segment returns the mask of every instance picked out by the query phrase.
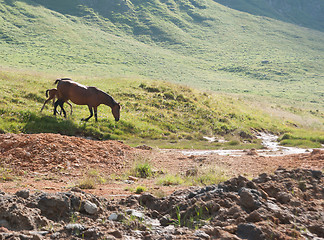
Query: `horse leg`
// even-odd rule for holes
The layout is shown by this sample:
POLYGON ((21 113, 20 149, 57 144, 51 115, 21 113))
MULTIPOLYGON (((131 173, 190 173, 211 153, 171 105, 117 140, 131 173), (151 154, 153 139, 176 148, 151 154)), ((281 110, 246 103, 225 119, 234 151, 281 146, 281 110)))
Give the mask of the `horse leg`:
POLYGON ((71 116, 73 112, 72 108, 72 104, 67 101, 66 103, 70 106, 71 110, 71 116))
POLYGON ((88 106, 90 112, 90 116, 89 117, 85 119, 80 119, 83 121, 87 121, 93 116, 93 112, 92 107, 88 106))
POLYGON ((94 109, 94 114, 96 123, 98 121, 97 118, 97 107, 93 107, 94 109))
POLYGON ((54 115, 56 115, 57 111, 57 106, 59 105, 60 101, 61 100, 57 100, 54 105, 54 115))
POLYGON ((63 107, 64 102, 62 99, 60 102, 61 111, 63 112, 64 118, 66 118, 66 112, 63 107))

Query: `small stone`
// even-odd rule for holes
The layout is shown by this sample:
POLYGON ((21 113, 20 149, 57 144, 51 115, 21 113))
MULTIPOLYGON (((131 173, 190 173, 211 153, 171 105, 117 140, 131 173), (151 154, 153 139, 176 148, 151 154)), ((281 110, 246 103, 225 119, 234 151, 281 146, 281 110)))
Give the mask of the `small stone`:
POLYGON ((121 214, 113 213, 109 216, 108 220, 113 221, 120 221, 124 219, 125 217, 121 214))
POLYGON ((129 215, 142 219, 144 218, 144 214, 136 210, 132 209, 128 209, 127 211, 126 209, 126 213, 129 215))
POLYGON ((250 211, 252 211, 260 207, 261 203, 259 200, 259 196, 262 195, 256 190, 244 188, 241 188, 239 192, 240 200, 240 204, 245 208, 250 211))
POLYGON ((291 199, 291 197, 288 193, 284 192, 279 192, 277 196, 277 200, 281 203, 284 204, 288 203, 291 199))
POLYGON ((133 176, 129 176, 128 179, 129 180, 134 181, 138 181, 138 178, 133 176))
POLYGON ((84 206, 84 208, 87 213, 92 215, 97 213, 98 212, 98 208, 97 205, 87 200, 86 199, 84 206))
POLYGON ((262 219, 262 217, 259 212, 255 211, 254 211, 250 213, 246 219, 246 221, 251 222, 260 222, 262 219))
POLYGON ((194 233, 194 235, 198 237, 200 239, 210 239, 210 236, 208 234, 201 230, 196 230, 194 233))
POLYGON ((224 231, 234 234, 237 230, 237 226, 235 225, 228 225, 230 226, 226 226, 222 228, 224 231))
POLYGON ((167 226, 172 222, 170 218, 170 215, 166 214, 168 215, 166 215, 159 219, 160 221, 161 226, 167 226))
POLYGON ((152 150, 153 148, 149 146, 144 144, 145 145, 140 145, 136 147, 135 148, 143 150, 152 150))
POLYGON ((119 239, 123 238, 123 236, 121 232, 117 230, 112 230, 107 233, 109 234, 115 237, 115 238, 119 238, 119 239))
POLYGON ((247 155, 256 156, 259 154, 257 153, 256 149, 253 148, 251 149, 247 152, 247 155))
POLYGON ((80 232, 84 230, 86 228, 81 224, 76 223, 72 224, 72 223, 65 226, 67 227, 64 227, 68 230, 72 230, 73 232, 73 230, 80 231, 80 232))
POLYGON ((237 230, 236 235, 241 238, 251 240, 249 239, 257 240, 261 240, 265 239, 265 237, 260 229, 253 224, 249 223, 245 224, 239 224, 237 230))

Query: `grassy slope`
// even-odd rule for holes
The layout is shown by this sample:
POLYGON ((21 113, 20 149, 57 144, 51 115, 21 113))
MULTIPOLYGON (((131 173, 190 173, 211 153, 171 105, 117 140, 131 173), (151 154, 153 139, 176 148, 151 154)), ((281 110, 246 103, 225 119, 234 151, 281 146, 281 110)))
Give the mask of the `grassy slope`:
POLYGON ((44 5, 39 5, 32 1, 15 1, 12 6, 0 0, 1 22, 0 20, 1 41, 0 65, 11 66, 46 71, 78 74, 90 76, 143 76, 175 82, 209 90, 275 97, 293 104, 311 103, 307 107, 322 109, 324 104, 319 100, 323 97, 323 71, 324 33, 271 19, 252 15, 230 9, 210 0, 202 1, 154 1, 134 1, 116 4, 98 1, 94 9, 85 6, 80 7, 78 1, 56 1, 54 6, 50 1, 41 1, 44 5))
POLYGON ((274 0, 247 0, 243 1, 239 0, 213 0, 215 1, 229 7, 237 10, 246 12, 250 13, 254 15, 266 16, 272 18, 302 26, 323 31, 324 29, 324 2, 320 0, 274 0))
POLYGON ((203 92, 189 88, 164 82, 153 82, 145 80, 121 78, 94 78, 90 80, 83 78, 75 79, 84 84, 92 84, 108 92, 123 105, 121 119, 118 123, 114 122, 109 107, 100 105, 98 115, 99 120, 97 124, 92 118, 87 124, 79 120, 89 114, 87 107, 74 105, 73 116, 69 115, 66 121, 60 115, 56 118, 52 116, 53 107, 49 103, 42 113, 38 113, 45 99, 45 90, 52 87, 55 79, 52 75, 17 73, 2 71, 0 77, 0 87, 3 93, 0 97, 0 132, 28 133, 49 132, 65 134, 88 136, 100 139, 122 139, 134 144, 138 144, 141 138, 146 143, 154 144, 161 147, 209 148, 230 147, 259 147, 259 142, 248 137, 255 131, 267 130, 277 134, 290 133, 283 138, 288 143, 292 141, 301 145, 316 147, 320 146, 319 142, 324 142, 323 131, 312 131, 304 127, 296 127, 301 124, 290 118, 282 118, 274 117, 261 111, 259 107, 249 106, 239 98, 203 92), (230 141, 224 145, 217 143, 212 144, 202 141, 204 136, 221 136, 230 141))

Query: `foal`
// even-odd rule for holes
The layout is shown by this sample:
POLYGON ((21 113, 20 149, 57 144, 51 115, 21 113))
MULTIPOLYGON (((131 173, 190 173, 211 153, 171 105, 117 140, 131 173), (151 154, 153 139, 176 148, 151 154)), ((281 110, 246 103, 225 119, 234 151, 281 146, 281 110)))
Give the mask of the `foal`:
MULTIPOLYGON (((57 89, 55 88, 51 89, 47 89, 46 92, 46 97, 49 99, 46 99, 40 111, 41 113, 47 103, 52 99, 53 99, 53 105, 54 107, 55 100, 57 96, 57 89)), ((70 106, 71 110, 71 114, 72 116, 72 112, 73 112, 71 103, 67 102, 66 103, 70 106)), ((62 110, 61 111, 62 113, 62 110)))

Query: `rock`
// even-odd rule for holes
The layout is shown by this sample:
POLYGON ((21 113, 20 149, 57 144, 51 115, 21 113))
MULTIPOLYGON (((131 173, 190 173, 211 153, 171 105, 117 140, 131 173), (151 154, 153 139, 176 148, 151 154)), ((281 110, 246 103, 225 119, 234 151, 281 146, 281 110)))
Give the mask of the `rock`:
POLYGON ((97 205, 87 200, 86 200, 84 204, 84 208, 87 213, 93 215, 97 213, 98 212, 98 208, 97 205))
POLYGON ((128 176, 128 180, 134 181, 138 181, 138 178, 133 176, 128 176))
POLYGON ((108 218, 108 220, 113 221, 120 221, 124 219, 125 219, 124 215, 115 213, 112 213, 108 218))
POLYGON ((159 219, 161 226, 167 226, 171 224, 172 222, 171 218, 169 214, 168 214, 164 216, 163 216, 159 219))
POLYGON ((234 234, 237 230, 237 226, 235 225, 229 225, 222 228, 222 229, 226 231, 227 232, 234 234))
POLYGON ((244 188, 241 188, 239 192, 240 200, 240 204, 249 211, 252 211, 260 207, 261 205, 259 198, 262 195, 256 190, 244 188))
POLYGON ((140 219, 143 219, 145 215, 143 213, 133 209, 130 209, 126 210, 126 212, 127 214, 140 219))
POLYGON ((324 151, 323 151, 320 149, 313 149, 311 153, 313 155, 321 154, 324 153, 324 151))
POLYGON ((55 220, 59 219, 64 216, 67 216, 71 209, 70 201, 68 197, 66 195, 62 194, 53 194, 45 193, 40 196, 38 203, 38 208, 43 212, 41 213, 51 220, 55 220))
POLYGON ((312 176, 317 179, 320 179, 323 175, 322 171, 315 170, 311 170, 312 176))
POLYGON ((4 219, 0 219, 0 227, 3 227, 7 229, 11 226, 10 225, 8 221, 4 219))
POLYGON ((308 229, 309 229, 309 231, 315 234, 319 237, 324 238, 324 228, 323 224, 314 224, 310 225, 308 229))
POLYGON ((256 149, 253 148, 251 149, 247 152, 247 155, 254 156, 255 156, 259 155, 256 150, 256 149))
POLYGON ((83 192, 81 188, 77 187, 72 187, 71 190, 73 192, 81 192, 79 193, 83 192))
POLYGON ((241 238, 251 240, 261 240, 265 239, 265 237, 260 229, 253 224, 249 223, 245 224, 239 224, 238 226, 236 235, 241 238))
POLYGON ((82 224, 78 223, 69 223, 69 224, 65 226, 65 229, 73 231, 77 231, 82 232, 84 229, 85 231, 85 228, 82 224))
POLYGON ((194 236, 198 237, 200 239, 210 239, 210 236, 208 234, 201 230, 197 230, 194 232, 194 236))
POLYGON ((291 195, 285 192, 279 192, 276 199, 278 199, 276 200, 283 204, 285 204, 289 202, 290 202, 291 198, 291 195))
POLYGON ((271 180, 267 173, 263 173, 259 175, 258 178, 253 179, 253 182, 260 183, 264 183, 270 180, 271 180))
POLYGON ((120 239, 123 238, 123 234, 118 230, 111 230, 107 233, 115 237, 116 238, 120 239))
POLYGON ((17 191, 15 195, 22 198, 27 199, 28 198, 30 193, 29 190, 19 190, 21 191, 17 191))
POLYGON ((135 148, 143 150, 152 150, 153 148, 149 146, 144 144, 145 145, 140 145, 136 147, 135 148))
POLYGON ((104 234, 100 233, 99 229, 95 228, 91 228, 89 229, 88 229, 82 232, 82 237, 85 239, 100 239, 100 236, 104 234))
POLYGON ((251 222, 258 222, 262 221, 262 217, 260 213, 259 212, 255 210, 255 211, 252 212, 247 216, 246 221, 251 222))

